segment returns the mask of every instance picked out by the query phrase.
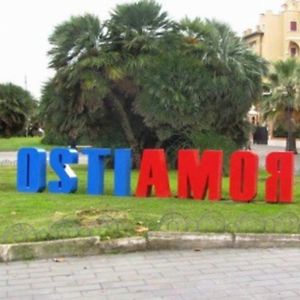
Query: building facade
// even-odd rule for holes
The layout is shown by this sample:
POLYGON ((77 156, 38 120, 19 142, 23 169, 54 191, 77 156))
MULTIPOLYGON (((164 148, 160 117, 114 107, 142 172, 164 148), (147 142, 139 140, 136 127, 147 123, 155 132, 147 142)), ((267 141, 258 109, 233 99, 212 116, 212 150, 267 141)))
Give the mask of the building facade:
POLYGON ((279 60, 284 60, 290 57, 296 57, 300 56, 300 0, 287 0, 282 6, 282 10, 280 13, 276 14, 271 11, 268 11, 263 14, 261 14, 259 24, 255 30, 248 29, 244 33, 244 39, 254 51, 256 53, 271 62, 279 60))

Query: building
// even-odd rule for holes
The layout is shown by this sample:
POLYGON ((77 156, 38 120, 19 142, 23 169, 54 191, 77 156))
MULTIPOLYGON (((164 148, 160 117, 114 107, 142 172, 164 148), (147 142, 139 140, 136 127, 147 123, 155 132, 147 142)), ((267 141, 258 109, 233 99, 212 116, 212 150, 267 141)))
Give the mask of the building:
MULTIPOLYGON (((259 23, 254 30, 249 29, 244 32, 243 38, 246 42, 253 50, 257 54, 264 58, 270 62, 274 62, 280 60, 284 60, 290 57, 300 57, 300 0, 285 0, 280 13, 274 13, 271 11, 267 11, 260 15, 259 23)), ((253 123, 266 126, 269 130, 269 135, 272 137, 275 133, 274 129, 278 129, 279 124, 273 119, 264 120, 260 113, 259 107, 252 107, 252 108, 248 115, 249 120, 253 125, 253 123), (258 114, 252 114, 256 112, 258 114)))
POLYGON ((300 0, 287 0, 282 6, 282 10, 280 13, 276 14, 271 11, 268 11, 263 14, 261 14, 259 24, 255 30, 248 29, 244 33, 244 39, 256 53, 271 62, 279 60, 283 60, 289 57, 298 57, 300 54, 300 0))

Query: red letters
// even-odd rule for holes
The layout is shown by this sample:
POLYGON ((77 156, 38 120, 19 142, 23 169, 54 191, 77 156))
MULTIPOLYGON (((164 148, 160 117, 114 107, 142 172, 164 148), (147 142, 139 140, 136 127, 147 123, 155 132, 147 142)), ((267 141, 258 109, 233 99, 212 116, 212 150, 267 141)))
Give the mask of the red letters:
POLYGON ((158 197, 170 197, 171 195, 169 184, 167 165, 164 150, 162 149, 147 149, 143 151, 137 188, 136 191, 136 196, 141 197, 151 196, 152 185, 155 187, 155 195, 158 197))
POLYGON ((276 202, 285 203, 291 203, 293 196, 294 167, 294 154, 291 152, 275 152, 269 154, 266 159, 266 169, 271 175, 266 181, 266 185, 265 198, 267 202, 272 203, 278 203, 276 202))
POLYGON ((201 160, 199 158, 199 154, 198 150, 179 150, 178 155, 178 198, 191 198, 204 200, 208 190, 208 200, 221 200, 222 173, 223 151, 214 151, 208 150, 203 152, 201 160))
MULTIPOLYGON (((222 193, 222 175, 223 155, 222 151, 214 151, 210 150, 204 151, 200 159, 198 150, 179 150, 178 155, 178 176, 177 181, 179 198, 191 198, 201 200, 205 199, 207 194, 209 200, 220 200, 222 193)), ((266 181, 266 187, 265 198, 268 203, 291 203, 293 196, 294 162, 294 156, 292 152, 278 152, 269 154, 266 159, 266 170, 270 173, 270 177, 266 181)), ((240 202, 251 202, 255 197, 257 193, 258 163, 258 156, 254 153, 246 151, 238 151, 232 154, 230 161, 230 170, 229 193, 232 200, 240 202)), ((167 166, 164 150, 160 149, 148 149, 144 151, 141 163, 140 173, 135 196, 142 197, 150 196, 153 185, 155 189, 155 196, 160 197, 171 197, 167 166)))
POLYGON ((235 201, 246 202, 251 202, 255 197, 257 193, 257 186, 258 164, 258 156, 252 152, 244 151, 237 151, 231 155, 230 164, 230 195, 231 199, 235 201))

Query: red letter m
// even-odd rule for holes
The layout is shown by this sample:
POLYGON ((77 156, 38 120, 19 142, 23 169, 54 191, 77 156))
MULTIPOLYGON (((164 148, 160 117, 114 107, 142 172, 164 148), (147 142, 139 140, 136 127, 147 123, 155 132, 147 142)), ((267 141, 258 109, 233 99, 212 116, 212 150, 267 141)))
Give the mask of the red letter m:
POLYGON ((178 155, 178 198, 191 198, 204 200, 208 190, 208 200, 221 200, 222 179, 223 151, 214 151, 210 150, 204 151, 201 159, 199 159, 199 150, 179 150, 178 155))

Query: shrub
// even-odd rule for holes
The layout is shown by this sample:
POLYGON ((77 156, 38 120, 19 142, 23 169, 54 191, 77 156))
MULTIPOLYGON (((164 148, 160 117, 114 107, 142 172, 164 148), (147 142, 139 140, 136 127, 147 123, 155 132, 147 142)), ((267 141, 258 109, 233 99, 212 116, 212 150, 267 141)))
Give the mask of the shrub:
POLYGON ((198 133, 194 132, 190 134, 191 145, 192 144, 194 148, 199 149, 201 152, 205 150, 222 150, 224 154, 223 172, 226 177, 229 173, 229 163, 230 155, 239 148, 235 142, 229 137, 224 136, 220 134, 216 133, 212 131, 208 131, 206 132, 198 133))

